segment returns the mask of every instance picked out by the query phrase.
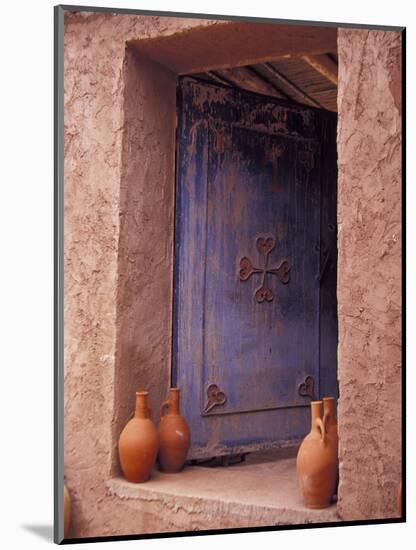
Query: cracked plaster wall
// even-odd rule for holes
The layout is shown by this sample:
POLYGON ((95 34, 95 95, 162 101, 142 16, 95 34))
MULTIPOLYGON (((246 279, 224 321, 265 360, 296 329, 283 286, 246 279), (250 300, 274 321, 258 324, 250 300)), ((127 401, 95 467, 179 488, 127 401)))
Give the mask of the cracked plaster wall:
MULTIPOLYGON (((128 41, 176 33, 189 28, 208 26, 218 22, 199 19, 136 16, 87 12, 66 12, 64 32, 64 217, 64 466, 66 482, 71 492, 73 506, 71 536, 97 536, 155 530, 153 516, 133 511, 106 493, 105 483, 112 469, 114 433, 119 418, 114 418, 113 404, 115 396, 133 395, 140 380, 132 381, 132 387, 123 389, 118 385, 116 369, 137 369, 141 359, 151 356, 155 377, 169 360, 171 279, 169 250, 172 236, 165 230, 172 223, 171 192, 166 188, 170 158, 161 159, 157 169, 151 167, 152 155, 138 163, 137 156, 147 143, 156 151, 161 123, 153 132, 143 122, 147 99, 156 92, 145 82, 135 82, 133 60, 125 45, 128 41), (132 331, 130 323, 136 312, 140 298, 150 296, 157 305, 154 319, 138 317, 145 335, 137 342, 138 329, 132 331), (149 261, 146 238, 156 238, 162 263, 149 261), (139 104, 127 103, 125 91, 139 85, 139 104), (138 266, 137 272, 119 260, 119 245, 138 266), (120 230, 136 223, 136 242, 128 241, 120 230), (152 192, 140 194, 140 186, 151 177, 152 192), (127 353, 117 354, 117 336, 122 338, 127 353), (118 299, 124 294, 131 302, 121 310, 118 299), (157 230, 150 232, 147 216, 151 216, 157 230), (126 167, 130 159, 136 172, 136 177, 126 167), (131 296, 135 288, 142 292, 134 301, 131 296), (161 346, 156 354, 152 349, 156 341, 161 346), (142 275, 146 284, 146 294, 141 285, 142 275), (131 115, 137 106, 135 124, 131 115), (155 205, 150 207, 150 197, 155 197, 155 205), (164 279, 156 278, 166 268, 164 279), (117 332, 117 318, 120 322, 121 331, 117 332), (122 285, 117 293, 119 277, 122 285), (164 196, 168 201, 162 206, 164 196)), ((161 86, 169 86, 168 73, 155 67, 161 86)), ((161 117, 167 112, 159 104, 161 117)))
POLYGON ((344 519, 361 519, 393 517, 397 515, 396 493, 401 473, 401 203, 401 34, 396 32, 339 29, 338 40, 339 70, 338 108, 339 112, 338 133, 338 306, 339 328, 338 367, 340 387, 340 398, 338 408, 340 444, 340 463, 339 512, 344 519))

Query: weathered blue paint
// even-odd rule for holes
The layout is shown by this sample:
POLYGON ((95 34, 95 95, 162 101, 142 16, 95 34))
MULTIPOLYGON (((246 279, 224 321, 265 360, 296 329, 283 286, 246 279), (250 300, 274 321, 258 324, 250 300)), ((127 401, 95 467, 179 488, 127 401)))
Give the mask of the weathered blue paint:
MULTIPOLYGON (((192 439, 190 458, 251 450, 301 439, 308 430, 308 407, 310 399, 299 395, 298 388, 308 375, 314 377, 316 397, 320 395, 320 386, 325 387, 325 395, 335 395, 337 366, 326 361, 325 377, 320 372, 320 355, 325 354, 320 342, 321 209, 330 200, 321 196, 322 180, 328 188, 335 184, 333 166, 325 160, 326 140, 333 139, 334 117, 315 109, 291 105, 277 100, 184 78, 180 82, 179 108, 175 253, 175 299, 173 383, 182 389, 182 409, 191 427, 192 439), (284 260, 291 270, 284 273, 254 273, 243 278, 241 270, 248 260, 259 270, 279 268, 284 260), (263 280, 269 291, 258 299, 263 280)), ((329 312, 334 310, 327 298, 325 303, 329 312)), ((333 275, 334 256, 330 262, 333 275)))

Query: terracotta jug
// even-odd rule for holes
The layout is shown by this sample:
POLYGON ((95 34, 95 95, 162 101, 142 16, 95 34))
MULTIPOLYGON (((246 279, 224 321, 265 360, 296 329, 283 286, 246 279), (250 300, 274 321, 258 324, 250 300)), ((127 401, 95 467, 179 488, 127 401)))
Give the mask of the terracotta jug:
MULTIPOLYGON (((323 397, 323 418, 324 424, 326 428, 326 432, 328 441, 333 447, 336 455, 337 465, 338 463, 338 437, 337 422, 335 412, 335 398, 331 397, 323 397)), ((336 481, 335 492, 337 492, 338 482, 339 478, 338 471, 338 466, 337 469, 337 477, 336 481)))
POLYGON ((148 392, 142 391, 136 393, 136 405, 134 417, 127 423, 120 436, 118 445, 121 468, 125 478, 129 481, 137 483, 144 482, 148 480, 157 457, 159 442, 156 428, 149 416, 148 399, 148 392))
POLYGON ((324 508, 329 506, 335 490, 337 471, 337 454, 326 433, 326 428, 322 416, 322 401, 313 401, 311 404, 311 431, 304 439, 299 449, 297 457, 297 473, 304 499, 307 507, 312 508, 324 508))
POLYGON ((169 473, 174 473, 178 472, 183 468, 188 450, 190 445, 190 431, 187 422, 180 413, 180 389, 171 387, 169 399, 161 405, 161 419, 158 427, 158 431, 160 443, 159 458, 159 464, 162 471, 169 473), (163 415, 166 408, 167 414, 163 415))
POLYGON ((67 538, 68 536, 70 524, 71 512, 71 501, 70 497, 69 492, 65 484, 64 485, 64 537, 67 538))
POLYGON ((325 397, 322 399, 323 403, 323 419, 326 429, 327 436, 329 441, 334 447, 338 455, 338 439, 337 422, 335 414, 335 397, 325 397))

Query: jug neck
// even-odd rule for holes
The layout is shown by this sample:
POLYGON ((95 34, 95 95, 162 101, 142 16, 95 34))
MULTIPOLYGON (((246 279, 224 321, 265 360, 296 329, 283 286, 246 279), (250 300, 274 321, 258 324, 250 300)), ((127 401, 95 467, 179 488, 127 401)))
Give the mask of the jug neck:
POLYGON ((148 398, 148 394, 149 395, 147 391, 138 391, 140 392, 136 392, 136 398, 135 417, 138 418, 149 418, 148 398))
POLYGON ((316 421, 317 417, 322 419, 322 401, 312 401, 311 404, 311 431, 317 429, 316 425, 316 421))
POLYGON ((175 415, 179 415, 180 413, 180 390, 177 388, 172 388, 170 389, 169 398, 169 405, 168 414, 175 415))
POLYGON ((331 397, 325 397, 327 398, 323 398, 324 416, 328 419, 327 421, 331 423, 333 423, 336 421, 335 416, 335 398, 331 397))

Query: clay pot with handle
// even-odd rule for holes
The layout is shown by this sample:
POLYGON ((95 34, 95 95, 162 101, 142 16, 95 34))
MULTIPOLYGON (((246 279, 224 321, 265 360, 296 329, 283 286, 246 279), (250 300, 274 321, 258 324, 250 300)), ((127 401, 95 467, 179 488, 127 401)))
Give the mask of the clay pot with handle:
POLYGON ((180 390, 177 388, 171 388, 168 400, 163 403, 160 410, 161 417, 158 430, 160 444, 159 457, 159 462, 160 468, 163 472, 172 473, 178 472, 183 468, 190 445, 190 431, 187 423, 185 419, 180 413, 180 390))
POLYGON ((338 455, 338 437, 337 422, 335 412, 335 397, 325 397, 322 399, 323 403, 323 420, 326 427, 326 431, 328 439, 331 444, 336 450, 338 455))
POLYGON ((337 473, 337 453, 327 434, 325 423, 322 417, 322 401, 313 401, 311 404, 311 431, 304 439, 299 449, 296 464, 298 477, 306 506, 309 508, 324 508, 329 506, 335 490, 337 473))
POLYGON ((156 428, 151 419, 150 419, 148 403, 148 392, 144 391, 136 392, 136 404, 134 417, 127 423, 120 436, 118 445, 120 462, 121 468, 125 478, 129 481, 137 483, 144 482, 149 479, 152 469, 155 463, 159 447, 159 440, 156 428))
POLYGON ((325 397, 322 399, 323 403, 323 419, 326 430, 327 437, 329 444, 333 446, 334 451, 336 455, 337 465, 337 477, 336 481, 335 492, 337 492, 338 482, 339 478, 338 469, 338 434, 337 421, 335 413, 335 397, 325 397))

